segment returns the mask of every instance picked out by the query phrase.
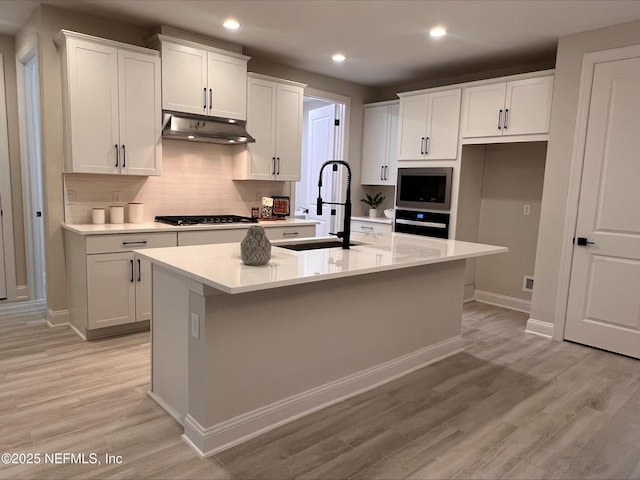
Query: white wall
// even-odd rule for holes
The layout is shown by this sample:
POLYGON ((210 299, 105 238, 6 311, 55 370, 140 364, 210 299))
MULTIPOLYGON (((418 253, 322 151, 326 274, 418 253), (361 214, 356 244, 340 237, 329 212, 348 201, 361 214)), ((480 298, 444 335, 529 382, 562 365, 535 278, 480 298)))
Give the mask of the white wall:
POLYGON ((455 239, 467 241, 506 246, 510 252, 487 259, 479 258, 475 261, 468 261, 465 282, 465 298, 471 298, 474 289, 505 297, 529 301, 531 293, 522 290, 523 275, 533 275, 535 260, 546 153, 546 142, 478 145, 465 145, 462 150, 460 178, 460 193, 458 207, 458 225, 455 239), (531 208, 530 215, 523 216, 523 207, 527 203, 531 208))
POLYGON ((555 324, 559 319, 555 318, 555 310, 558 305, 566 304, 566 293, 558 294, 559 266, 563 242, 570 242, 572 238, 563 238, 563 231, 566 214, 567 195, 569 188, 569 177, 575 131, 582 58, 585 53, 631 45, 640 44, 640 21, 581 33, 560 38, 558 46, 549 139, 545 172, 540 226, 535 267, 535 283, 531 308, 531 318, 555 324))
POLYGON ((486 146, 482 187, 482 198, 478 228, 478 242, 509 247, 509 252, 490 258, 478 258, 476 262, 475 285, 476 289, 518 299, 529 301, 532 293, 522 290, 523 275, 533 275, 534 270, 545 165, 546 149, 546 142, 532 142, 528 143, 496 144, 486 146), (530 205, 530 216, 523 215, 524 204, 530 205))

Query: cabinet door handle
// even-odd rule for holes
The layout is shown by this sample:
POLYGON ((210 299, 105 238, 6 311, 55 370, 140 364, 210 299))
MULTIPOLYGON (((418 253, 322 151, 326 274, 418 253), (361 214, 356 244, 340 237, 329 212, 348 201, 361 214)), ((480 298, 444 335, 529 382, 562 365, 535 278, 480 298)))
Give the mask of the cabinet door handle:
POLYGON ((116 169, 119 165, 119 148, 117 144, 115 146, 116 161, 115 165, 116 169))
POLYGON ((135 245, 143 245, 147 244, 147 242, 146 240, 143 240, 139 241, 128 241, 122 242, 123 247, 124 246, 135 245))
POLYGON ((498 125, 498 129, 501 130, 502 128, 502 118, 503 110, 501 109, 499 110, 498 125))
POLYGON ((428 154, 429 152, 429 141, 430 137, 425 137, 425 154, 428 154))
POLYGON ((206 95, 206 86, 203 91, 203 107, 206 113, 207 106, 206 95))
POLYGON ((275 175, 276 173, 276 157, 272 157, 272 174, 275 175))
POLYGON ((420 153, 423 154, 425 153, 424 150, 425 137, 422 137, 421 140, 421 144, 420 153))
POLYGON ((137 259, 138 271, 138 276, 137 281, 140 282, 141 282, 141 260, 139 259, 137 259))
POLYGON ((123 165, 122 163, 123 168, 126 168, 126 151, 124 143, 122 146, 123 160, 123 165))
POLYGON ((508 128, 508 124, 509 116, 508 118, 509 110, 510 109, 505 109, 504 116, 504 120, 503 127, 505 130, 508 128))
POLYGON ((132 258, 130 261, 131 273, 130 282, 133 283, 134 283, 134 263, 132 258))
POLYGON ((283 232, 283 237, 295 236, 299 235, 299 232, 295 231, 297 232, 283 232))
POLYGON ((212 106, 212 89, 209 89, 209 108, 211 111, 213 107, 212 106))
POLYGON ((380 179, 383 180, 384 180, 384 166, 381 166, 381 170, 380 179))
POLYGON ((276 157, 277 161, 277 170, 276 174, 279 175, 280 175, 280 157, 276 157))
POLYGON ((388 174, 389 170, 389 167, 387 166, 383 167, 385 168, 385 176, 384 180, 388 180, 389 178, 388 174))

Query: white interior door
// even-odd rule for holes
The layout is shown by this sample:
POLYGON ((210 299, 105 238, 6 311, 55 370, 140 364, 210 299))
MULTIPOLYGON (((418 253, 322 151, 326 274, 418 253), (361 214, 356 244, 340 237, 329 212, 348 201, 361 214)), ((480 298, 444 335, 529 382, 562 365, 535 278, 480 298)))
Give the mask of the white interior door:
POLYGON ((575 238, 582 237, 593 243, 574 247, 565 332, 566 339, 634 357, 640 358, 640 190, 637 183, 640 178, 640 163, 638 159, 640 142, 640 57, 595 63, 593 76, 576 231, 575 238))
MULTIPOLYGON (((334 158, 335 107, 332 103, 331 105, 309 111, 308 135, 308 161, 309 175, 312 181, 309 182, 309 191, 307 196, 309 203, 309 218, 319 220, 324 223, 316 226, 316 236, 325 236, 332 232, 336 233, 331 222, 331 209, 336 207, 331 205, 323 205, 322 215, 317 215, 317 184, 318 174, 322 165, 326 161, 334 158)), ((333 172, 331 167, 326 167, 323 173, 323 183, 321 194, 324 201, 337 201, 333 195, 333 172)))

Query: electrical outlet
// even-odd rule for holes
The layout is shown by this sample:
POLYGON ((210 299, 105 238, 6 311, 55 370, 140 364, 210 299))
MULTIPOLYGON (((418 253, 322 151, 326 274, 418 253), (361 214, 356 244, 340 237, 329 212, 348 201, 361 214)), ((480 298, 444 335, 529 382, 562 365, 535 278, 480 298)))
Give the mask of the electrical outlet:
POLYGON ((74 190, 68 190, 67 193, 67 202, 68 204, 72 204, 76 202, 76 191, 74 190))
POLYGON ((262 204, 262 199, 264 195, 261 193, 257 193, 256 196, 256 203, 261 204, 262 204))
POLYGON ((195 313, 191 313, 191 334, 193 338, 199 339, 200 333, 200 319, 199 315, 195 313))
POLYGON ((115 202, 120 202, 120 192, 118 191, 114 191, 112 201, 115 202))
POLYGON ((531 205, 529 204, 524 204, 523 209, 523 215, 525 216, 529 216, 531 213, 531 205))
POLYGON ((534 276, 524 275, 523 277, 523 281, 522 290, 524 291, 531 292, 533 291, 534 281, 534 276))

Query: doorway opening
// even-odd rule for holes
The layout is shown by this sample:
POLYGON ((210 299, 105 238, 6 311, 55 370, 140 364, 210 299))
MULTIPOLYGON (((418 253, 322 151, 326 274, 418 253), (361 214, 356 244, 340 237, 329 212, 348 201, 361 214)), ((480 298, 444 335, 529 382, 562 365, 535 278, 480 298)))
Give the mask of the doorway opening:
MULTIPOLYGON (((297 212, 305 212, 308 219, 317 220, 321 223, 316 226, 316 236, 326 236, 341 229, 344 207, 323 204, 322 214, 318 215, 316 208, 317 203, 319 172, 323 163, 328 160, 344 160, 346 115, 348 106, 348 99, 325 92, 318 92, 312 96, 305 96, 303 107, 302 159, 301 180, 295 184, 295 206, 297 212)), ((328 168, 323 172, 322 189, 322 197, 325 201, 338 202, 344 201, 346 175, 343 169, 328 168)))
POLYGON ((44 301, 46 291, 43 201, 40 113, 39 74, 37 49, 34 45, 26 53, 17 55, 18 95, 19 104, 20 138, 23 191, 23 203, 25 227, 26 247, 27 279, 29 291, 29 300, 34 301, 44 301))

